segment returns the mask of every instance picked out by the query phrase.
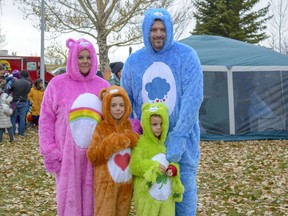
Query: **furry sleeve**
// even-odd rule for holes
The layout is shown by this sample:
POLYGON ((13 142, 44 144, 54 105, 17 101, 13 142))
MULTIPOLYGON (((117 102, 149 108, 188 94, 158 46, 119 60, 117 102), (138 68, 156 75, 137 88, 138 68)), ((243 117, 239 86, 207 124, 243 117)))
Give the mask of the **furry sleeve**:
MULTIPOLYGON (((53 89, 48 87, 44 95, 43 101, 41 107, 41 112, 39 122, 39 132, 40 152, 44 158, 44 165, 48 172, 55 173, 60 170, 60 163, 62 158, 62 154, 60 148, 60 146, 56 143, 55 138, 55 132, 56 112, 55 107, 53 104, 54 101, 58 101, 53 97, 53 89)), ((49 85, 53 85, 52 83, 49 85)))
POLYGON ((143 158, 143 153, 141 148, 137 147, 135 147, 132 151, 130 163, 130 172, 134 175, 139 177, 143 177, 146 181, 150 186, 156 182, 156 179, 159 174, 161 174, 161 172, 159 168, 160 164, 159 162, 149 159, 143 158))
POLYGON ((93 134, 92 139, 87 151, 87 156, 90 162, 94 165, 99 165, 107 162, 111 155, 121 150, 131 146, 132 148, 136 144, 138 137, 135 133, 129 131, 129 133, 123 132, 125 133, 116 133, 114 132, 104 138, 101 135, 98 131, 97 127, 96 125, 96 129, 93 134))
POLYGON ((139 134, 136 132, 129 130, 125 130, 124 133, 126 137, 127 135, 128 139, 129 137, 130 143, 129 147, 133 148, 135 147, 137 143, 139 138, 139 134))
POLYGON ((133 78, 131 76, 132 72, 130 70, 133 68, 129 66, 128 65, 128 61, 127 64, 124 64, 123 69, 124 72, 125 70, 125 73, 122 72, 121 78, 120 82, 123 87, 127 93, 129 97, 132 107, 133 108, 134 101, 133 98, 133 91, 132 86, 133 86, 131 82, 133 82, 133 78))
MULTIPOLYGON (((198 117, 199 111, 203 98, 203 78, 202 71, 199 59, 195 51, 186 53, 188 60, 181 66, 185 67, 185 74, 182 75, 181 87, 181 102, 179 114, 177 121, 175 126, 169 134, 166 142, 167 150, 167 159, 170 161, 179 162, 183 153, 187 150, 186 140, 193 132, 194 125, 198 123, 198 117)), ((191 136, 199 136, 199 134, 194 134, 191 136)))
POLYGON ((184 187, 181 182, 180 177, 180 167, 178 163, 169 163, 173 165, 177 168, 177 174, 176 176, 170 177, 172 185, 173 199, 174 197, 175 202, 181 202, 183 198, 184 188, 184 187))

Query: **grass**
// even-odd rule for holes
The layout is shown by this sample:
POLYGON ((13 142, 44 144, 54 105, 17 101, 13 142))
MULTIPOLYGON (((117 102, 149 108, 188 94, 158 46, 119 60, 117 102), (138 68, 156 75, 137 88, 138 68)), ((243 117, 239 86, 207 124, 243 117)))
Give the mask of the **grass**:
MULTIPOLYGON (((252 215, 266 215, 281 216, 287 215, 288 209, 288 175, 287 171, 288 161, 288 141, 284 140, 279 140, 273 141, 269 140, 263 141, 227 142, 215 141, 217 142, 201 142, 201 158, 197 176, 198 188, 198 206, 197 215, 201 216, 212 215, 229 215, 233 216, 252 215)), ((10 143, 4 140, 0 147, 0 180, 1 184, 0 191, 0 215, 11 216, 41 215, 46 216, 52 216, 56 215, 55 186, 55 181, 54 176, 46 173, 43 164, 43 160, 39 153, 38 136, 37 131, 32 128, 28 128, 26 137, 17 137, 15 143, 10 143)), ((131 216, 135 214, 132 206, 131 216)), ((9 139, 6 135, 4 139, 9 139)))

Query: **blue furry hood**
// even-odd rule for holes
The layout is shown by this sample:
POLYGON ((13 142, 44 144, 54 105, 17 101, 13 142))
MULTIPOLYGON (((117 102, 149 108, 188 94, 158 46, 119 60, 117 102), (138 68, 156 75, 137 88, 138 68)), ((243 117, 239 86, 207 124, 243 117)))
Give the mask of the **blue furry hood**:
POLYGON ((173 23, 170 15, 166 9, 162 8, 159 8, 155 9, 150 9, 146 11, 144 15, 144 19, 142 25, 142 32, 143 40, 145 47, 146 49, 147 47, 148 52, 152 52, 155 53, 150 41, 150 31, 155 19, 161 19, 165 27, 166 33, 166 39, 164 43, 164 47, 158 52, 156 53, 160 53, 164 52, 172 46, 173 46, 174 42, 174 36, 173 23))

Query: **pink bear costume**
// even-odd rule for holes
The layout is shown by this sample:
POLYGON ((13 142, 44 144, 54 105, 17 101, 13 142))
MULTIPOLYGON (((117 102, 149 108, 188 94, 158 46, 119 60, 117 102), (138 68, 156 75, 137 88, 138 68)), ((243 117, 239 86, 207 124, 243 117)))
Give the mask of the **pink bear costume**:
POLYGON ((101 101, 98 96, 100 90, 109 86, 108 82, 96 75, 98 65, 96 52, 92 44, 83 38, 76 41, 72 39, 68 39, 66 44, 69 49, 67 64, 67 73, 54 77, 49 84, 45 92, 41 108, 39 123, 39 131, 40 151, 44 158, 44 164, 47 171, 56 174, 56 184, 58 216, 92 216, 94 212, 93 179, 93 168, 87 158, 86 153, 89 144, 95 127, 102 119, 102 110, 101 101), (89 51, 91 58, 91 67, 88 75, 84 76, 80 73, 78 65, 78 53, 85 49, 89 51))

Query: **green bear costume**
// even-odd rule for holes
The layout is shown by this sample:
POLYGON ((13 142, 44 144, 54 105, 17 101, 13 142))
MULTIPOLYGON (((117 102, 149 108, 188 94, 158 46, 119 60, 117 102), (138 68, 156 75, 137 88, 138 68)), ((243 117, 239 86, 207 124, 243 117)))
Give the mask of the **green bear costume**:
POLYGON ((164 144, 169 127, 169 118, 168 109, 164 103, 145 103, 142 107, 142 114, 141 123, 143 130, 143 136, 142 134, 136 146, 132 151, 130 165, 130 170, 134 177, 133 181, 134 193, 134 200, 137 216, 175 216, 175 202, 181 202, 184 192, 184 188, 180 180, 180 174, 179 165, 176 163, 169 163, 166 158, 166 148, 164 144), (162 119, 162 133, 159 141, 153 134, 150 123, 150 117, 154 114, 160 115, 162 119), (161 173, 160 168, 159 170, 160 163, 167 168, 170 164, 177 168, 177 172, 175 176, 168 177, 165 173, 161 173))

